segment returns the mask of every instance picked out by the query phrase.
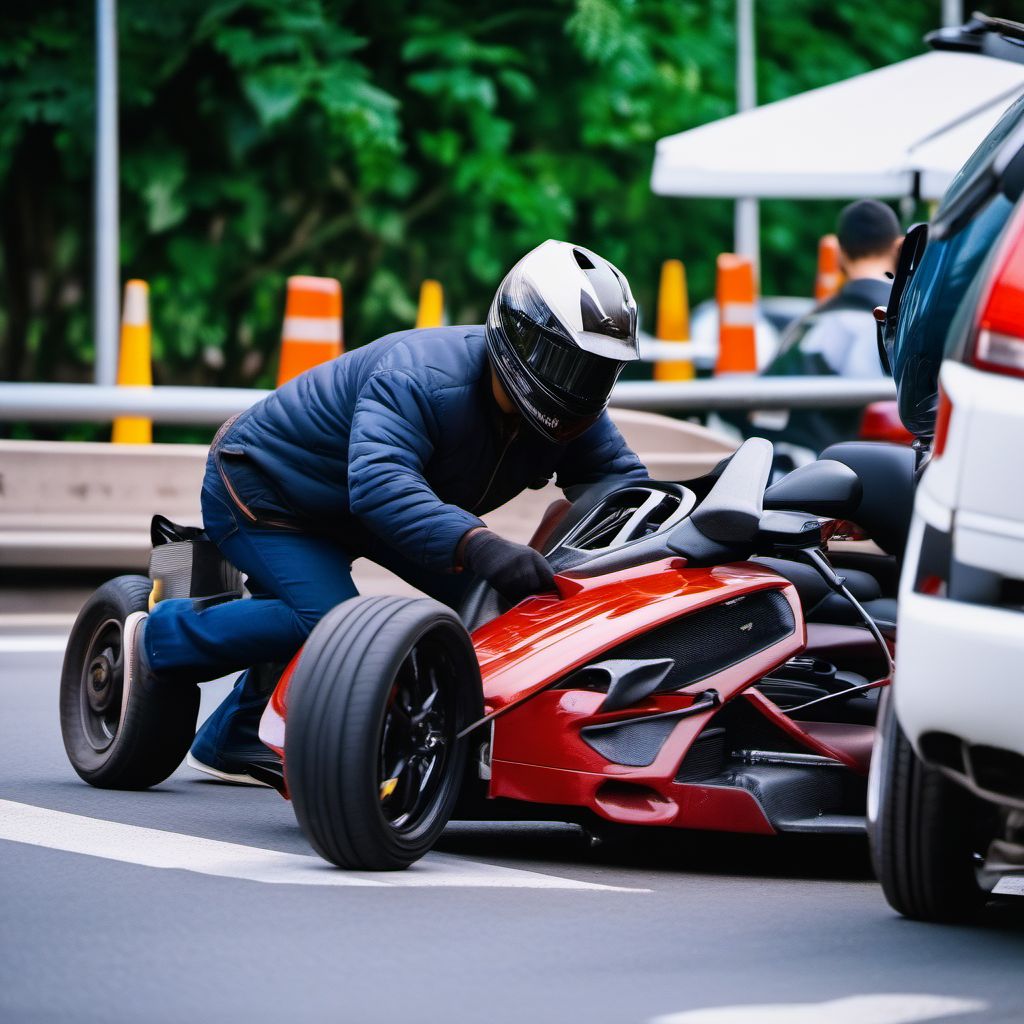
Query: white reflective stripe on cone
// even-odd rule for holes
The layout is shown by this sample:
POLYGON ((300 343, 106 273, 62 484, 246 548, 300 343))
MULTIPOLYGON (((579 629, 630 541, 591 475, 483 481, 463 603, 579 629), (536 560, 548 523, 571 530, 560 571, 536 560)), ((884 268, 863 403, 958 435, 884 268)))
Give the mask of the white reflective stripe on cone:
POLYGON ((723 326, 751 326, 755 324, 756 317, 754 305, 750 303, 744 303, 726 302, 721 305, 721 322, 723 326))
POLYGON ((299 275, 288 278, 288 286, 300 290, 321 292, 328 294, 333 294, 340 291, 340 285, 337 279, 299 275))
POLYGON ((339 320, 335 318, 286 317, 284 321, 282 336, 284 340, 341 343, 341 325, 339 320))
POLYGON ((145 282, 133 280, 126 283, 125 288, 122 321, 122 326, 147 326, 149 322, 149 305, 148 301, 149 289, 145 282))

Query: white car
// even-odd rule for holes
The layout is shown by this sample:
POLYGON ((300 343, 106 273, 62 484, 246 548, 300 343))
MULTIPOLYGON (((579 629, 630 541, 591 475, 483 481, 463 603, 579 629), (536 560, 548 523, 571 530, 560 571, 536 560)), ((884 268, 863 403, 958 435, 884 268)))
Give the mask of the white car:
POLYGON ((1024 895, 1024 199, 1024 99, 1014 105, 954 182, 930 228, 908 234, 886 320, 904 422, 919 435, 928 434, 926 417, 933 415, 931 457, 919 481, 900 585, 895 682, 883 701, 869 784, 868 817, 875 866, 890 904, 902 914, 927 920, 957 920, 971 918, 994 894, 1024 895))

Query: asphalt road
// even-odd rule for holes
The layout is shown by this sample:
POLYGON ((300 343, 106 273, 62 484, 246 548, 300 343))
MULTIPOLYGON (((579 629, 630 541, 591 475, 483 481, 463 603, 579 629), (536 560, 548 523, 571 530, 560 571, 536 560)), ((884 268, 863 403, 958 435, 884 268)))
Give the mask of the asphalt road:
MULTIPOLYGON (((1024 1021, 1024 912, 1012 904, 978 929, 939 928, 904 921, 891 913, 871 876, 863 843, 765 840, 630 833, 594 847, 578 829, 561 825, 457 824, 449 827, 438 853, 395 885, 350 878, 314 862, 287 803, 270 791, 218 785, 184 769, 150 793, 122 793, 93 790, 79 781, 64 758, 56 711, 62 605, 57 601, 32 625, 0 615, 0 700, 0 833, 18 837, 0 842, 0 1022, 281 1022, 556 1024, 578 1019, 593 1024, 731 1024, 950 1020, 1002 1022, 1024 1021)), ((203 713, 208 713, 227 684, 206 684, 203 713)))

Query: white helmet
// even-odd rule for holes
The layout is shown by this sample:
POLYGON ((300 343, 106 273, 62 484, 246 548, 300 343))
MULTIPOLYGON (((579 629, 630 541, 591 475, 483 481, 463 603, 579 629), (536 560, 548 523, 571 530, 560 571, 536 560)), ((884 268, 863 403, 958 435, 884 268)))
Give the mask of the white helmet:
POLYGON ((548 240, 524 256, 501 282, 491 306, 486 323, 486 338, 491 361, 501 383, 525 419, 549 439, 563 444, 578 436, 596 421, 607 405, 613 386, 626 362, 637 360, 637 308, 626 279, 617 268, 590 250, 570 243, 548 240))

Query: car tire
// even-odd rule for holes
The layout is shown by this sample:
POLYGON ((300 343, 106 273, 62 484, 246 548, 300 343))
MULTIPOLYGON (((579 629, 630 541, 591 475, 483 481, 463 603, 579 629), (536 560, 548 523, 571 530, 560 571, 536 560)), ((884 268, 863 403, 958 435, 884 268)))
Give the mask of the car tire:
POLYGON ((978 915, 988 896, 979 883, 975 857, 979 802, 972 794, 920 760, 898 722, 892 693, 887 691, 879 718, 879 735, 873 757, 871 783, 869 789, 869 833, 873 865, 889 904, 903 916, 929 922, 965 922, 978 915))
POLYGON ((131 613, 147 610, 151 585, 149 577, 129 575, 111 579, 91 595, 80 612, 70 634, 63 663, 60 691, 60 722, 65 749, 75 771, 86 782, 100 788, 139 790, 155 786, 170 776, 182 762, 194 737, 200 697, 197 684, 176 682, 158 687, 135 686, 123 702, 122 624, 131 613))
POLYGON ((453 812, 464 773, 468 742, 457 733, 482 713, 479 666, 466 630, 451 610, 431 600, 390 597, 355 597, 336 607, 316 626, 304 646, 288 687, 284 772, 299 826, 315 850, 328 861, 342 868, 380 871, 405 869, 431 849, 453 812))

